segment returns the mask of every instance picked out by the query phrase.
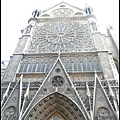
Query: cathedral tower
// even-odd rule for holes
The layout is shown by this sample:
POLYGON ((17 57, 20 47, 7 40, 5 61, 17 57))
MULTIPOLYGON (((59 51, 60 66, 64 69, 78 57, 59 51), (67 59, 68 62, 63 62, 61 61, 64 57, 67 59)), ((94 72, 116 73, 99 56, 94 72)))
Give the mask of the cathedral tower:
POLYGON ((2 77, 1 110, 1 116, 2 120, 119 120, 119 107, 118 68, 118 42, 115 36, 111 27, 108 28, 108 35, 101 34, 98 28, 96 18, 91 7, 87 6, 83 9, 75 7, 64 2, 62 2, 44 11, 37 10, 33 11, 32 16, 29 20, 27 25, 25 29, 21 30, 22 34, 14 52, 10 59, 4 74, 2 77))

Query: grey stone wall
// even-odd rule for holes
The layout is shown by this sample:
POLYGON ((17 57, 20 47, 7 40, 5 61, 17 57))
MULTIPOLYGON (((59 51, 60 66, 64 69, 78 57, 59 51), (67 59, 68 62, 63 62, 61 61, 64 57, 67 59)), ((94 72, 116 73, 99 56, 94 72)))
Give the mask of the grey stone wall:
POLYGON ((17 53, 23 53, 23 51, 25 47, 27 41, 29 37, 29 35, 25 36, 27 35, 23 36, 22 37, 21 39, 20 37, 18 43, 14 52, 14 54, 17 53))
POLYGON ((108 52, 106 51, 107 52, 103 51, 104 52, 100 51, 102 52, 98 52, 98 54, 101 64, 103 70, 104 78, 107 79, 113 79, 114 78, 112 70, 110 63, 109 56, 108 57, 108 52))
POLYGON ((98 32, 94 33, 93 34, 93 41, 94 39, 95 46, 97 49, 98 50, 105 50, 105 46, 104 46, 102 37, 100 33, 98 32))
POLYGON ((18 67, 19 63, 23 56, 24 55, 16 55, 12 56, 7 67, 4 75, 2 81, 13 81, 18 67))

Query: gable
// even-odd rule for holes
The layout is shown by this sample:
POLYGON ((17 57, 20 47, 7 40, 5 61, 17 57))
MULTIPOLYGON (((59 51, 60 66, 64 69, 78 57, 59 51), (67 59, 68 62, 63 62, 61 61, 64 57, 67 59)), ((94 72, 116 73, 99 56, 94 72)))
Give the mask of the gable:
POLYGON ((109 100, 106 94, 104 89, 99 80, 96 73, 95 74, 95 80, 94 95, 94 102, 93 106, 94 104, 93 111, 94 115, 94 119, 102 118, 103 119, 109 120, 111 117, 113 120, 115 119, 117 120, 116 114, 113 109, 112 105, 111 105, 109 100))
MULTIPOLYGON (((89 116, 81 100, 79 102, 78 97, 76 91, 73 87, 72 81, 70 79, 61 61, 59 57, 58 57, 57 61, 55 63, 43 82, 43 83, 36 93, 29 105, 26 109, 22 117, 22 119, 28 119, 26 118, 31 111, 35 109, 34 108, 37 104, 38 103, 42 101, 44 98, 45 100, 48 98, 45 98, 51 94, 58 93, 59 93, 64 96, 68 95, 67 96, 67 98, 68 98, 72 101, 74 101, 74 104, 77 106, 81 106, 77 108, 81 111, 81 115, 82 114, 84 119, 88 119, 89 117, 89 116)), ((57 105, 60 107, 62 106, 63 108, 62 104, 61 106, 57 105)), ((56 104, 58 102, 57 100, 56 104)))
POLYGON ((58 4, 57 5, 52 7, 47 10, 43 11, 39 17, 70 17, 76 15, 74 16, 79 15, 85 15, 86 14, 84 10, 73 6, 68 4, 64 2, 62 2, 58 4))

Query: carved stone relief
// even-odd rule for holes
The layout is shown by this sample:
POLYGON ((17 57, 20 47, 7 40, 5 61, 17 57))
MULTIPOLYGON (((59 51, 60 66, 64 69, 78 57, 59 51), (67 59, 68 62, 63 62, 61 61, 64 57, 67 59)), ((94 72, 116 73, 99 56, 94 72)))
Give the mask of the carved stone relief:
POLYGON ((73 13, 73 11, 69 9, 63 8, 62 9, 58 9, 53 11, 52 13, 54 17, 68 17, 72 15, 73 13))
POLYGON ((10 106, 6 108, 4 112, 4 115, 8 118, 9 118, 15 114, 16 110, 15 106, 10 106))
POLYGON ((42 93, 45 93, 43 94, 48 93, 48 89, 47 88, 43 88, 42 91, 42 93))
POLYGON ((33 119, 37 119, 41 117, 41 119, 54 120, 55 118, 59 118, 56 120, 64 120, 65 117, 65 120, 73 120, 71 119, 79 120, 79 117, 83 119, 80 120, 85 120, 85 117, 84 119, 83 115, 79 109, 71 100, 64 96, 60 94, 55 93, 57 94, 53 94, 49 96, 48 96, 37 104, 32 110, 29 114, 29 118, 33 119), (61 114, 63 117, 64 115, 64 118, 60 116, 55 114, 56 112, 57 114, 57 112, 61 114), (76 111, 79 114, 75 114, 76 111))
POLYGON ((100 109, 99 107, 97 111, 98 119, 99 120, 99 119, 104 120, 110 120, 110 114, 109 110, 105 107, 100 107, 100 109))
POLYGON ((62 117, 57 114, 53 115, 49 120, 66 120, 62 118, 62 117))
POLYGON ((65 93, 69 94, 69 93, 73 92, 71 90, 71 88, 67 88, 65 91, 65 93))
MULTIPOLYGON (((89 83, 87 84, 93 84, 91 83, 90 82, 95 80, 95 76, 94 72, 90 72, 92 73, 70 73, 69 75, 70 77, 73 82, 76 82, 85 81, 83 82, 88 81, 89 83)), ((106 83, 105 85, 106 81, 101 78, 103 78, 103 74, 104 73, 100 72, 98 73, 97 73, 100 80, 102 80, 104 81, 101 81, 104 86, 106 85, 106 83)))
POLYGON ((51 85, 54 87, 61 87, 64 83, 65 81, 63 77, 59 76, 56 76, 52 78, 51 81, 51 85))
MULTIPOLYGON (((23 86, 24 88, 28 83, 27 82, 43 82, 44 78, 46 77, 45 74, 38 74, 40 75, 36 74, 27 74, 25 75, 24 73, 23 80, 25 86, 23 86), (26 85, 25 84, 26 82, 26 85)), ((17 82, 20 78, 20 75, 17 75, 15 79, 17 82)))

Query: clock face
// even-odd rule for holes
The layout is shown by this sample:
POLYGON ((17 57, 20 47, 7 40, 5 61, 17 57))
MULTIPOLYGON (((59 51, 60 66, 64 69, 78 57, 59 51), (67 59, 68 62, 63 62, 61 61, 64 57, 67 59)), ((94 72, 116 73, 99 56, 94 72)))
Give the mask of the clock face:
POLYGON ((48 52, 65 51, 71 51, 78 50, 80 51, 87 48, 93 48, 93 46, 90 35, 90 32, 88 28, 87 24, 81 24, 77 22, 55 22, 53 23, 49 23, 42 26, 37 26, 34 33, 33 34, 32 40, 30 44, 29 49, 30 50, 41 52, 44 51, 44 52, 48 52))

